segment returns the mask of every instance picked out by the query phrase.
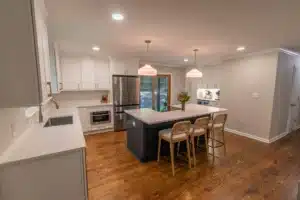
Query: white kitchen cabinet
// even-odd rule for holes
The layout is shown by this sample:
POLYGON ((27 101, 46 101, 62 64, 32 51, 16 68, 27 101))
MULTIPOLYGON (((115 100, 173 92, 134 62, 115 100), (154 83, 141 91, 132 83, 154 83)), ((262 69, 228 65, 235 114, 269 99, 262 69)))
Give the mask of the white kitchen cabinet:
POLYGON ((71 59, 63 58, 65 59, 61 59, 61 64, 62 82, 63 90, 66 91, 71 91, 78 90, 80 89, 81 77, 81 65, 80 60, 75 59, 71 59))
POLYGON ((0 193, 0 199, 7 200, 51 200, 55 199, 60 200, 87 200, 87 187, 85 163, 85 148, 53 155, 41 157, 36 159, 26 160, 15 163, 0 166, 0 186, 1 184, 0 193))
POLYGON ((81 85, 80 89, 83 90, 94 90, 95 88, 95 80, 94 75, 95 63, 92 59, 88 58, 81 60, 81 85))
POLYGON ((98 90, 111 90, 111 84, 110 79, 111 75, 108 62, 104 60, 100 60, 93 58, 61 58, 61 68, 63 84, 63 90, 72 91, 83 90, 81 91, 98 90))
POLYGON ((139 63, 139 59, 122 59, 110 58, 110 61, 111 73, 117 75, 137 75, 138 73, 139 63))
POLYGON ((49 45, 50 64, 51 74, 51 86, 52 92, 53 94, 57 94, 61 92, 62 88, 62 84, 61 73, 59 55, 59 50, 57 44, 54 43, 54 42, 50 42, 49 45))
POLYGON ((1 94, 0 101, 0 107, 7 107, 36 106, 44 102, 48 99, 50 88, 48 83, 51 79, 49 65, 49 58, 48 35, 46 20, 46 12, 44 2, 43 0, 25 0, 21 1, 1 0, 0 3, 0 12, 2 17, 0 18, 1 32, 0 42, 1 46, 0 55, 1 64, 0 73, 0 90, 1 94))
POLYGON ((87 132, 91 130, 90 115, 90 114, 87 108, 78 108, 79 110, 79 114, 82 127, 83 132, 87 132))
POLYGON ((111 72, 110 72, 108 60, 96 60, 95 62, 94 75, 95 85, 96 89, 101 90, 111 90, 111 72))

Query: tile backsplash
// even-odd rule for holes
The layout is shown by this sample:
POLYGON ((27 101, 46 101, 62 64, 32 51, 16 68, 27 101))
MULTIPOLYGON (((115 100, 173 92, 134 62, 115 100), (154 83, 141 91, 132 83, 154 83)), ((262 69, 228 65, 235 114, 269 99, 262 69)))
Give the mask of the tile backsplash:
MULTIPOLYGON (((33 125, 40 122, 39 121, 38 110, 30 116, 26 116, 26 111, 28 111, 28 108, 24 107, 20 107, 22 108, 1 108, 0 111, 0 156, 4 150, 17 138, 29 128, 33 125)), ((43 111, 44 117, 47 117, 48 110, 49 110, 51 105, 49 103, 43 106, 43 111)))
MULTIPOLYGON (((69 92, 65 91, 67 92, 62 92, 54 96, 56 100, 61 101, 70 101, 74 100, 78 101, 83 100, 97 100, 101 101, 102 95, 109 95, 109 91, 73 91, 69 92)), ((110 99, 107 100, 110 101, 110 99)))
POLYGON ((0 109, 0 154, 11 144, 13 140, 23 133, 30 125, 30 122, 28 118, 26 118, 25 113, 26 108, 3 108, 5 109, 0 109))

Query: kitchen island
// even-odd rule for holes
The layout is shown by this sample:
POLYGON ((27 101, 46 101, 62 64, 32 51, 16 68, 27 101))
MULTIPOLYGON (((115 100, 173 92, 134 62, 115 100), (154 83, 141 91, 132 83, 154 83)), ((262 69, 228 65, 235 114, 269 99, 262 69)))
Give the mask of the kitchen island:
MULTIPOLYGON (((227 109, 208 106, 199 105, 195 104, 187 104, 185 111, 181 111, 180 109, 180 105, 171 106, 179 110, 175 110, 166 112, 158 112, 147 108, 141 109, 125 110, 126 116, 127 144, 127 148, 134 154, 136 158, 142 162, 146 162, 158 159, 157 158, 158 140, 158 135, 159 131, 165 129, 172 128, 173 124, 179 121, 185 120, 189 120, 193 123, 196 119, 202 116, 210 116, 215 113, 226 112, 227 109)), ((169 145, 162 144, 161 155, 169 155, 169 145)))

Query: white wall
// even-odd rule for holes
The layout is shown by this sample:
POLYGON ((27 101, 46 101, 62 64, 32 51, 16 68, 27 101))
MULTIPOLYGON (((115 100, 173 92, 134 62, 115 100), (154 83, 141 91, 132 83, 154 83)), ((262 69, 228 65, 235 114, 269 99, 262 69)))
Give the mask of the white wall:
POLYGON ((216 84, 220 89, 220 106, 228 109, 228 113, 229 115, 227 124, 228 128, 253 135, 265 139, 269 139, 270 128, 272 115, 274 91, 275 91, 275 83, 278 53, 276 52, 268 52, 270 53, 258 54, 237 59, 228 60, 215 66, 203 67, 198 68, 203 72, 203 76, 202 80, 186 80, 192 83, 187 85, 188 90, 195 93, 197 88, 208 85, 210 87, 216 84), (259 98, 253 98, 252 93, 259 93, 259 98))

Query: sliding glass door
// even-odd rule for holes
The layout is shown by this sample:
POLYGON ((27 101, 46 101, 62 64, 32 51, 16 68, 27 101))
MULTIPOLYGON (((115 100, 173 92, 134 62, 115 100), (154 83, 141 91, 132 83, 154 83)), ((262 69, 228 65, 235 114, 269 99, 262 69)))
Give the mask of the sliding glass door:
POLYGON ((142 76, 141 79, 141 88, 140 92, 141 108, 151 108, 157 111, 164 112, 162 111, 167 111, 170 104, 170 98, 171 90, 170 86, 171 80, 171 76, 169 75, 158 75, 154 77, 146 76, 142 76))

